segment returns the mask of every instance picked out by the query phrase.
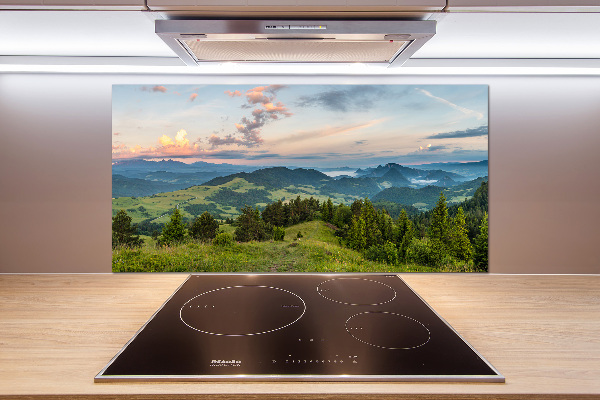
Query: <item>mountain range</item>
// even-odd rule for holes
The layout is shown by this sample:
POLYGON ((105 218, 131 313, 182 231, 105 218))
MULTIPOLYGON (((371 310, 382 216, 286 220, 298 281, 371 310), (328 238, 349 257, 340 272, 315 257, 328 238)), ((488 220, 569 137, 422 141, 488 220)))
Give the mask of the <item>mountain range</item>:
MULTIPOLYGON (((270 191, 291 187, 308 194, 312 189, 322 195, 339 195, 370 198, 391 188, 409 188, 416 189, 432 186, 446 188, 454 187, 476 178, 487 176, 487 160, 473 163, 433 164, 422 165, 417 168, 413 166, 409 167, 394 163, 389 163, 368 168, 353 170, 349 167, 331 168, 319 170, 315 168, 261 167, 254 166, 197 162, 189 164, 172 160, 153 161, 137 160, 113 162, 113 198, 137 196, 149 196, 154 194, 179 190, 199 185, 206 186, 219 186, 239 178, 270 191), (348 175, 329 176, 326 172, 348 171, 348 175)), ((381 196, 387 196, 384 192, 381 196)))

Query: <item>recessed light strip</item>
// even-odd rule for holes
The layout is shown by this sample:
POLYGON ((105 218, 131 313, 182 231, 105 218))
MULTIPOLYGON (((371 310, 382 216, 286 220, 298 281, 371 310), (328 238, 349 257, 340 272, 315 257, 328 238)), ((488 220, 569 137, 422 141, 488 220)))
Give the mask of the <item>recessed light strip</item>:
POLYGON ((85 74, 156 74, 179 75, 358 75, 513 75, 600 75, 600 59, 443 59, 412 59, 399 68, 389 68, 384 64, 365 64, 359 63, 345 64, 275 63, 209 63, 199 66, 189 66, 173 65, 173 61, 156 61, 146 64, 139 58, 135 59, 137 65, 128 64, 122 60, 112 63, 112 58, 103 59, 104 63, 84 63, 82 58, 73 57, 68 63, 63 60, 49 60, 45 63, 40 60, 36 62, 6 62, 6 57, 0 59, 0 73, 62 73, 85 74))

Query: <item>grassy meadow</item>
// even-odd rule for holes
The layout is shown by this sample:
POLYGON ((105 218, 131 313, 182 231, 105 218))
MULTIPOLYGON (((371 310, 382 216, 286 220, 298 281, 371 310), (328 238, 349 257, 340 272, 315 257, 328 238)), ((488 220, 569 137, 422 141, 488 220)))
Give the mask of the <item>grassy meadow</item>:
MULTIPOLYGON (((120 248, 113 250, 112 265, 113 272, 325 272, 329 273, 342 272, 470 272, 474 271, 472 264, 443 266, 439 268, 426 267, 408 264, 392 265, 366 260, 360 252, 341 246, 331 226, 320 220, 316 220, 295 225, 285 229, 285 239, 282 241, 235 243, 229 246, 221 246, 190 240, 179 245, 171 247, 157 247, 153 239, 147 236, 143 237, 145 244, 141 249, 120 248), (297 238, 299 231, 302 237, 297 238)), ((234 228, 228 225, 221 225, 220 229, 231 234, 234 228)))

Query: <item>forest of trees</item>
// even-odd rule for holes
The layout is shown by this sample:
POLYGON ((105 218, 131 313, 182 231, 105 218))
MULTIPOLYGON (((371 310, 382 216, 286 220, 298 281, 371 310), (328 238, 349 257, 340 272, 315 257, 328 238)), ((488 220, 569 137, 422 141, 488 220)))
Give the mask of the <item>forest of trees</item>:
MULTIPOLYGON (((383 209, 378 209, 367 199, 355 201, 350 207, 343 205, 335 206, 328 201, 322 206, 322 219, 338 228, 336 234, 343 245, 361 252, 368 259, 392 264, 411 263, 433 267, 451 264, 456 264, 473 262, 478 270, 487 271, 487 213, 479 208, 469 208, 469 220, 476 220, 476 215, 482 212, 477 232, 471 241, 467 221, 467 215, 461 205, 455 208, 451 216, 444 194, 440 193, 438 203, 430 212, 410 217, 403 209, 395 220, 383 209)), ((485 197, 487 210, 487 185, 482 185, 478 190, 477 197, 485 197)))
MULTIPOLYGON (((190 223, 185 222, 181 213, 177 207, 171 215, 169 222, 163 225, 160 231, 154 230, 152 236, 158 246, 172 246, 183 242, 188 238, 204 241, 209 241, 215 238, 219 232, 219 223, 210 213, 205 212, 190 223)), ((113 218, 113 222, 112 226, 113 236, 112 245, 113 249, 122 247, 133 248, 138 248, 142 246, 144 242, 137 234, 137 226, 131 224, 131 219, 124 210, 120 210, 113 218)))
MULTIPOLYGON (((280 200, 269 204, 261 211, 251 206, 243 207, 239 216, 232 222, 236 229, 233 236, 219 231, 219 223, 207 210, 190 222, 185 222, 179 209, 174 209, 169 222, 152 234, 158 246, 170 246, 182 242, 188 238, 203 241, 214 241, 219 234, 218 244, 234 240, 240 242, 275 240, 284 240, 285 228, 299 223, 320 219, 333 229, 341 244, 362 253, 366 259, 392 264, 415 264, 432 267, 472 263, 478 271, 488 271, 488 184, 484 181, 468 201, 449 207, 442 191, 435 207, 428 212, 419 213, 412 207, 393 206, 393 218, 385 207, 388 203, 373 203, 367 198, 356 200, 351 205, 335 204, 329 199, 322 203, 312 197, 303 199, 299 196, 287 202, 280 200)), ((122 209, 113 218, 113 247, 140 247, 143 242, 136 234, 136 227, 131 225, 131 218, 122 209)))

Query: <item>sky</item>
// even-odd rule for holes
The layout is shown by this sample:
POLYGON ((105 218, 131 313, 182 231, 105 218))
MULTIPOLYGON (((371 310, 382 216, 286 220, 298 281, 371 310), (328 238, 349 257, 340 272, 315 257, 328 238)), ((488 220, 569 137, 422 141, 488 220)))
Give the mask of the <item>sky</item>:
POLYGON ((248 85, 232 84, 226 85, 113 85, 112 152, 113 162, 134 159, 156 160, 171 159, 189 163, 199 161, 245 165, 332 168, 348 166, 352 168, 367 167, 393 162, 404 165, 412 165, 439 162, 462 162, 488 160, 488 85, 248 85))

